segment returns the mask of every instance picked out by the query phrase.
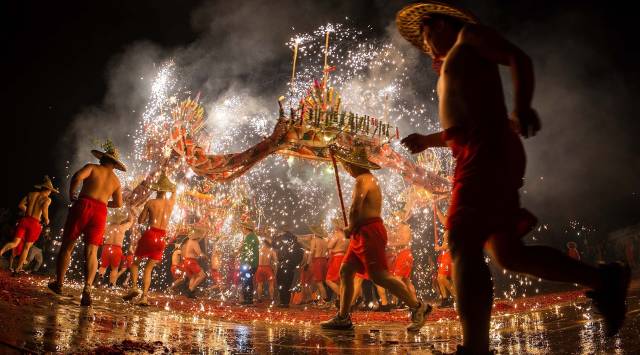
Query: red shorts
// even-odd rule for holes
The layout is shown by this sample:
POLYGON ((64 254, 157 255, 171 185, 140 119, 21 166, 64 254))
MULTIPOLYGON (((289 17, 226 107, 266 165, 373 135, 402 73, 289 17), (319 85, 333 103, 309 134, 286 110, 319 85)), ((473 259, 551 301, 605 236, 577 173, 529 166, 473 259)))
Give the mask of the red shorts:
POLYGON ((214 282, 218 284, 221 282, 222 278, 222 276, 218 269, 210 269, 210 277, 212 282, 214 282))
POLYGON ((343 261, 343 263, 347 263, 355 267, 357 273, 362 274, 366 279, 371 271, 387 271, 388 269, 385 250, 387 242, 387 233, 381 218, 375 217, 364 221, 353 230, 350 243, 343 261))
POLYGON ((327 273, 328 259, 323 257, 316 257, 312 259, 311 269, 314 282, 323 282, 327 273))
POLYGON ((116 269, 120 264, 122 257, 122 247, 118 245, 109 244, 105 244, 102 249, 101 258, 101 267, 105 268, 109 266, 113 269, 116 269))
POLYGON ((272 267, 268 265, 259 265, 256 271, 255 276, 255 281, 259 283, 261 283, 269 281, 274 280, 275 276, 272 267))
POLYGON ((182 263, 182 268, 185 273, 186 273, 187 277, 192 277, 200 273, 202 270, 198 261, 196 258, 185 258, 182 263))
POLYGON ((394 261, 393 268, 393 275, 403 278, 409 278, 411 274, 412 269, 414 260, 412 253, 410 249, 402 249, 397 255, 394 261))
POLYGON ((183 276, 182 265, 180 264, 173 264, 175 265, 171 265, 170 270, 174 281, 181 278, 183 276))
POLYGON ((332 254, 329 260, 328 265, 326 276, 326 280, 335 282, 339 281, 340 277, 339 272, 344 256, 343 252, 338 254, 332 254))
POLYGON ((304 268, 300 268, 300 284, 304 286, 308 285, 312 278, 312 274, 310 269, 305 270, 304 268))
POLYGON ((121 268, 129 268, 133 263, 134 259, 134 255, 132 254, 128 254, 122 259, 122 263, 121 268))
POLYGON ((21 218, 15 230, 14 237, 22 239, 26 242, 30 243, 34 243, 39 237, 42 230, 42 227, 39 221, 33 217, 29 216, 26 216, 21 218))
POLYGON ((450 232, 450 247, 454 253, 460 243, 474 243, 481 249, 491 235, 510 235, 521 237, 530 231, 537 222, 536 217, 520 206, 518 189, 522 186, 526 163, 526 159, 522 143, 518 135, 509 125, 505 117, 504 121, 482 130, 462 129, 458 127, 449 128, 444 133, 443 138, 451 148, 456 161, 452 194, 448 215, 447 226, 450 232))
POLYGON ((69 211, 64 228, 63 240, 68 241, 75 241, 82 233, 85 243, 98 246, 102 245, 106 225, 107 213, 107 205, 100 201, 86 197, 81 197, 75 201, 69 211))
POLYGON ((137 247, 135 252, 135 256, 141 258, 149 258, 156 261, 161 261, 163 254, 165 246, 164 238, 167 231, 153 227, 146 230, 138 242, 137 247))
POLYGON ((437 261, 437 274, 451 278, 452 272, 452 259, 450 251, 444 251, 438 256, 437 261))

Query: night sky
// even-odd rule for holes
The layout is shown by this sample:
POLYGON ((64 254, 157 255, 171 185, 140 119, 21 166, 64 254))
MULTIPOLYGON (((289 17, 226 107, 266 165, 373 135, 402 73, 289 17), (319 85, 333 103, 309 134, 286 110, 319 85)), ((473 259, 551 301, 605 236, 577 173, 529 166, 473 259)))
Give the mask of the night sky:
MULTIPOLYGON (((484 23, 495 27, 531 55, 536 66, 537 92, 534 106, 541 114, 543 129, 540 136, 527 141, 531 185, 527 187, 528 192, 541 198, 524 197, 543 219, 578 219, 606 230, 640 222, 640 162, 638 108, 638 53, 634 12, 619 6, 612 8, 604 1, 476 1, 464 1, 484 23), (544 175, 544 183, 535 179, 544 175)), ((0 206, 13 208, 24 193, 45 174, 56 176, 56 185, 67 184, 65 162, 76 148, 68 131, 77 115, 89 108, 105 106, 109 71, 130 46, 141 41, 150 42, 167 51, 189 46, 214 22, 225 22, 225 16, 234 12, 234 1, 222 6, 213 1, 136 1, 93 1, 77 2, 3 1, 2 11, 5 39, 3 53, 4 88, 2 98, 4 132, 2 162, 5 171, 0 206)), ((397 12, 407 1, 355 1, 272 1, 272 13, 256 12, 229 27, 235 31, 265 31, 265 18, 272 18, 269 28, 277 33, 290 34, 292 25, 302 32, 349 15, 352 24, 364 27, 371 24, 381 36, 397 12)), ((272 71, 246 78, 269 84, 268 75, 274 78, 288 75, 289 53, 286 49, 277 51, 272 71)), ((54 208, 60 209, 68 200, 64 196, 56 198, 54 208)), ((223 40, 229 34, 222 30, 210 38, 223 40)), ((278 41, 281 46, 291 35, 286 35, 278 41)), ((426 77, 416 72, 416 81, 426 77)))

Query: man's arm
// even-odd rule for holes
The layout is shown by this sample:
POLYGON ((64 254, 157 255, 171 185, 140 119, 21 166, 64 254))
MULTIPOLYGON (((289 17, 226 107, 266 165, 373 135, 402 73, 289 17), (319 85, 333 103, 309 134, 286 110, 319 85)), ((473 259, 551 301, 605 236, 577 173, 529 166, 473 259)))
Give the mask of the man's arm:
POLYGON ((479 25, 466 25, 460 33, 458 40, 458 44, 466 44, 470 45, 483 57, 488 60, 497 64, 510 66, 514 90, 514 107, 513 118, 517 119, 520 125, 521 134, 526 137, 533 135, 540 129, 541 125, 536 113, 531 107, 531 103, 534 89, 534 80, 533 65, 530 57, 519 48, 504 38, 491 28, 479 25))
POLYGON ((330 250, 334 248, 337 243, 338 237, 335 236, 336 231, 335 233, 334 231, 334 235, 329 240, 327 244, 327 248, 330 250))
POLYGON ((446 225, 447 223, 447 216, 444 215, 438 207, 436 202, 433 203, 433 208, 435 212, 437 217, 441 224, 446 225))
POLYGON ((108 203, 108 207, 113 208, 117 208, 122 207, 123 203, 123 200, 121 186, 119 182, 117 187, 114 191, 111 198, 113 198, 108 203))
POLYGON ((75 201, 77 198, 76 192, 78 189, 81 183, 91 175, 93 164, 87 164, 76 172, 72 177, 70 184, 69 193, 69 197, 71 201, 75 201))
POLYGON ((26 195, 25 197, 23 197, 19 203, 18 208, 24 213, 26 213, 27 207, 27 202, 28 200, 26 195))
POLYGON ((314 234, 311 240, 309 254, 311 256, 308 261, 307 263, 310 264, 311 262, 311 258, 312 258, 316 255, 315 254, 317 247, 317 243, 315 235, 314 234))
POLYGON ((196 242, 194 246, 194 251, 198 256, 199 257, 203 257, 205 256, 200 247, 200 243, 198 242, 196 242))
POLYGON ((43 204, 42 214, 45 225, 49 225, 50 222, 48 214, 48 209, 50 205, 51 201, 51 199, 50 198, 46 198, 43 204))
POLYGON ((140 224, 144 224, 147 222, 149 214, 148 207, 149 209, 149 205, 147 201, 144 206, 143 209, 138 218, 138 223, 140 224))
POLYGON ((416 133, 411 134, 401 140, 401 144, 402 144, 414 154, 419 153, 423 151, 428 148, 435 147, 447 147, 446 143, 442 137, 442 132, 438 132, 426 135, 423 135, 416 133))

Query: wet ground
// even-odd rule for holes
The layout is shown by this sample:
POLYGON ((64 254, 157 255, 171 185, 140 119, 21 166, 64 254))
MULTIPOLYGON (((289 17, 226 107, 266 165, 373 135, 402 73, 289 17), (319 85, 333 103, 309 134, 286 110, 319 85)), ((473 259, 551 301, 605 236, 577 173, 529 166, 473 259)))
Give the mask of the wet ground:
MULTIPOLYGON (((316 323, 333 315, 334 310, 298 307, 283 310, 266 306, 245 307, 208 300, 190 300, 181 296, 176 297, 160 295, 155 297, 153 306, 143 308, 120 300, 121 291, 95 290, 93 307, 83 308, 79 306, 80 287, 68 287, 65 291, 69 296, 54 296, 46 291, 46 279, 35 276, 11 278, 6 271, 0 271, 0 353, 49 352, 80 353, 166 353, 354 353, 390 353, 435 354, 453 351, 460 340, 460 331, 454 310, 436 309, 423 330, 417 334, 409 334, 403 329, 408 324, 406 311, 380 312, 356 312, 353 317, 357 325, 353 332, 322 331, 316 323)), ((499 353, 512 354, 640 354, 640 280, 636 277, 628 300, 629 310, 627 322, 619 335, 613 338, 605 338, 599 317, 590 313, 590 302, 575 291, 496 302, 492 324, 492 345, 499 353)))

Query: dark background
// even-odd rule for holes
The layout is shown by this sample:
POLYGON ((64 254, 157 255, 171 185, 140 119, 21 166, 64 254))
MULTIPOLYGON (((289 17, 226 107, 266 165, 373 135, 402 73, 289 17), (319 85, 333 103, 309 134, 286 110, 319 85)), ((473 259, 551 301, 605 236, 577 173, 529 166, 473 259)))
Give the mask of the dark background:
MULTIPOLYGON (((477 1, 465 1, 484 23, 496 27, 531 55, 535 63, 538 82, 535 106, 541 113, 543 128, 540 136, 526 142, 529 159, 526 201, 543 221, 577 219, 606 231, 640 221, 640 157, 638 146, 638 52, 634 13, 619 3, 614 7, 603 1, 477 1)), ((201 22, 224 20, 225 11, 233 11, 233 1, 223 6, 213 1, 138 1, 74 2, 2 1, 3 44, 2 143, 1 165, 4 169, 0 207, 14 207, 25 192, 45 174, 55 176, 57 186, 68 183, 66 163, 74 149, 68 130, 77 114, 89 107, 102 105, 107 89, 108 67, 133 42, 145 40, 167 49, 190 45, 208 27, 201 22)), ((357 26, 373 25, 382 36, 396 13, 407 1, 273 1, 273 14, 256 13, 243 19, 245 31, 262 31, 253 27, 254 20, 276 15, 274 22, 286 29, 294 25, 298 31, 310 30, 328 21, 339 21, 347 15, 357 26), (291 16, 292 11, 279 11, 285 8, 295 8, 303 16, 291 16)), ((285 49, 281 67, 273 69, 279 72, 289 67, 289 54, 285 49)), ((68 203, 65 195, 55 199, 54 210, 68 203)), ((226 33, 220 31, 216 36, 225 37, 226 33)))

